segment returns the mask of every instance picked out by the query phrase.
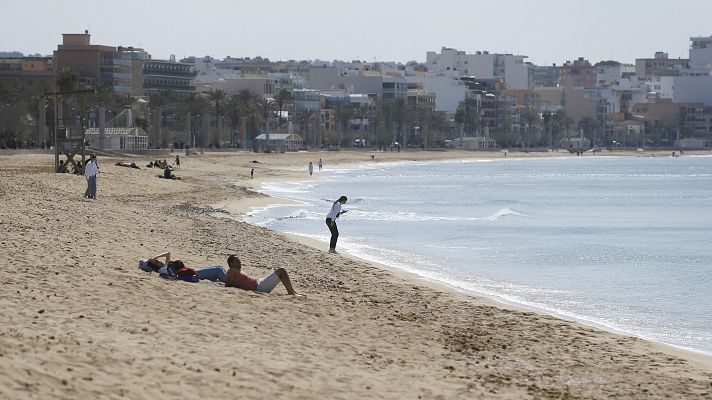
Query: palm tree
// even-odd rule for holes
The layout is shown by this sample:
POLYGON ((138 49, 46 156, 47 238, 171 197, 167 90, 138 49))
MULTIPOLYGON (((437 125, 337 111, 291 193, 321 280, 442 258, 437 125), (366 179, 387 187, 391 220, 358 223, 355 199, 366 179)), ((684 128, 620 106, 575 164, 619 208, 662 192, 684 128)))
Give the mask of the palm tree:
POLYGON ((300 119, 302 130, 304 133, 304 141, 306 147, 309 143, 309 128, 312 118, 316 115, 316 111, 307 109, 300 112, 300 119))
POLYGON ((399 98, 391 102, 392 110, 392 115, 393 121, 396 125, 396 130, 394 133, 393 143, 399 140, 403 142, 403 127, 405 122, 406 114, 406 104, 404 98, 399 98))
POLYGON ((258 96, 247 89, 242 89, 235 95, 236 99, 235 101, 239 109, 239 113, 241 136, 241 145, 244 150, 246 144, 246 135, 248 118, 252 115, 254 115, 255 108, 258 96))
POLYGON ((74 90, 78 87, 79 82, 79 78, 78 74, 71 69, 66 68, 61 71, 57 77, 57 87, 60 92, 64 92, 74 90))
POLYGON ((257 107, 259 111, 263 124, 263 130, 264 128, 267 149, 269 149, 270 142, 269 133, 269 121, 273 116, 276 109, 276 105, 273 99, 268 98, 264 98, 259 102, 257 107))
POLYGON ((581 119, 578 124, 578 128, 582 130, 585 137, 591 138, 591 146, 595 146, 594 142, 595 138, 594 133, 597 125, 594 119, 590 116, 586 116, 581 119))
MULTIPOLYGON (((195 93, 191 93, 190 95, 184 98, 184 107, 187 112, 191 118, 193 117, 202 115, 205 116, 210 105, 207 99, 195 93)), ((208 135, 201 130, 200 135, 201 137, 200 144, 201 142, 203 147, 208 145, 208 135)), ((188 132, 190 136, 193 132, 188 132)), ((192 126, 190 130, 193 130, 192 126)), ((197 145, 197 139, 196 142, 197 145)))
POLYGON ((455 119, 456 122, 463 125, 463 129, 466 136, 475 136, 476 132, 479 127, 480 121, 477 103, 477 99, 466 94, 466 97, 461 101, 459 103, 456 110, 455 119))
MULTIPOLYGON (((59 92, 66 92, 74 90, 78 87, 79 83, 79 78, 78 74, 71 69, 66 68, 61 71, 57 77, 56 84, 57 88, 59 92)), ((61 96, 58 102, 59 111, 57 112, 57 116, 61 119, 60 124, 64 126, 66 103, 67 99, 65 96, 61 96)))
POLYGON ((293 92, 287 89, 281 89, 277 94, 275 100, 277 104, 278 117, 277 126, 281 126, 281 115, 283 110, 288 107, 288 105, 294 101, 294 97, 293 92))
POLYGON ((164 119, 164 113, 167 107, 170 103, 173 97, 173 93, 169 90, 162 90, 150 97, 149 105, 151 112, 153 124, 154 137, 156 138, 156 145, 162 148, 165 144, 165 139, 163 136, 162 131, 164 119))
POLYGON ((220 146, 223 140, 222 114, 221 105, 225 100, 227 96, 226 92, 220 89, 211 89, 208 93, 208 97, 210 101, 211 101, 215 108, 216 125, 217 131, 217 147, 221 147, 220 146))
POLYGON ((535 110, 530 104, 525 111, 524 116, 527 128, 522 138, 522 147, 530 147, 534 138, 534 135, 536 128, 539 124, 541 118, 537 110, 535 110))
POLYGON ((337 125, 338 143, 339 147, 343 145, 343 129, 346 124, 349 118, 348 113, 346 109, 346 103, 339 98, 338 97, 334 103, 334 117, 337 125))

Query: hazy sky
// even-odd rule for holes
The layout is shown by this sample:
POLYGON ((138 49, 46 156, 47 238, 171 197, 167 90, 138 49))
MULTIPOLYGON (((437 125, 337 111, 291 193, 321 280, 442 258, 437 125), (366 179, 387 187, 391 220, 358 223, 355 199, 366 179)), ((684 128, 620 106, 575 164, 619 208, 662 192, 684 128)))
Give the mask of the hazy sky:
POLYGON ((637 58, 652 57, 655 51, 667 51, 671 58, 688 57, 689 36, 712 36, 712 0, 680 0, 660 2, 652 0, 599 0, 595 1, 563 0, 457 0, 411 1, 365 0, 348 1, 328 0, 250 0, 208 0, 184 2, 179 0, 80 1, 76 0, 0 0, 0 51, 49 54, 61 43, 61 33, 80 33, 88 28, 93 44, 142 47, 156 58, 210 55, 217 58, 262 56, 275 60, 291 59, 425 61, 426 50, 438 51, 444 46, 471 52, 479 50, 513 53, 529 56, 529 61, 539 65, 556 64, 582 56, 593 62, 610 59, 631 63, 637 58))

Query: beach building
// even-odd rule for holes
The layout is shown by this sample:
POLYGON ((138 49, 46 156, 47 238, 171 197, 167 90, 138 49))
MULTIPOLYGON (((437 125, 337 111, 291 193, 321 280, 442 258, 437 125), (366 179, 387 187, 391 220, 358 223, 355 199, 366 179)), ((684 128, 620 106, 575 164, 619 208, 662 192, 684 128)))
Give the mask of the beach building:
POLYGON ((551 66, 539 66, 533 65, 530 67, 532 84, 533 87, 557 87, 559 79, 559 68, 554 64, 551 66))
POLYGON ((590 62, 581 57, 573 61, 567 61, 559 70, 559 86, 566 87, 576 87, 593 88, 597 86, 597 68, 590 64, 590 62))
POLYGON ((16 57, 0 58, 0 81, 14 84, 32 90, 36 89, 43 90, 53 89, 56 77, 53 67, 53 59, 50 57, 16 57))
POLYGON ((88 31, 78 34, 62 34, 63 41, 54 52, 54 72, 57 74, 65 70, 70 70, 78 74, 80 87, 91 88, 95 87, 98 82, 105 78, 107 84, 112 85, 111 81, 107 75, 102 75, 102 68, 112 70, 114 65, 111 61, 113 59, 112 54, 116 51, 116 47, 100 45, 92 45, 90 40, 91 36, 88 31))
POLYGON ((150 95, 163 90, 169 90, 178 95, 182 95, 194 92, 193 82, 195 75, 190 64, 176 62, 172 55, 170 60, 153 60, 149 53, 140 48, 120 46, 116 47, 91 44, 91 35, 86 31, 82 34, 63 34, 63 42, 54 53, 53 71, 57 74, 65 70, 70 70, 78 74, 80 87, 96 88, 98 83, 108 85, 116 94, 121 95, 139 96, 150 95))
POLYGON ((270 76, 252 76, 246 77, 244 76, 236 79, 227 79, 211 83, 209 85, 212 89, 225 91, 229 95, 234 95, 244 89, 248 90, 259 97, 260 99, 271 98, 275 96, 278 83, 278 79, 270 76))
POLYGON ((143 94, 148 96, 164 91, 169 91, 174 94, 180 96, 184 96, 195 92, 194 81, 196 73, 192 68, 192 64, 180 62, 176 62, 175 56, 170 56, 169 60, 156 60, 148 58, 142 60, 142 86, 143 94))
POLYGON ((591 141, 589 139, 582 137, 573 137, 569 138, 562 138, 559 143, 560 148, 565 149, 571 151, 582 151, 590 149, 591 145, 591 141))
POLYGON ((639 80, 645 81, 650 80, 655 76, 679 76, 681 70, 689 68, 689 59, 670 59, 667 52, 656 52, 654 58, 640 59, 636 59, 635 66, 636 75, 639 80))
POLYGON ((712 36, 707 37, 691 37, 690 39, 691 43, 689 51, 689 68, 692 70, 703 71, 708 73, 712 71, 712 36))
POLYGON ((144 79, 142 67, 142 61, 146 58, 150 57, 144 50, 139 48, 118 46, 116 52, 109 52, 102 54, 101 67, 101 81, 111 86, 116 94, 121 95, 140 96, 144 94, 144 79))
POLYGON ((520 89, 527 89, 531 87, 530 65, 524 61, 528 56, 519 55, 490 53, 486 51, 478 51, 473 54, 469 54, 464 51, 460 51, 453 48, 442 47, 440 53, 432 51, 427 51, 425 65, 429 72, 439 75, 455 77, 474 76, 483 79, 503 79, 509 88, 520 89))
MULTIPOLYGON (((140 128, 135 127, 131 128, 105 128, 105 149, 110 150, 146 150, 148 147, 148 135, 140 128)), ((100 135, 99 128, 87 128, 85 131, 86 139, 89 146, 100 147, 100 135)))
POLYGON ((708 150, 712 149, 712 139, 692 138, 682 138, 684 139, 679 139, 674 142, 674 148, 685 150, 708 150))
POLYGON ((619 80, 625 76, 631 76, 635 75, 635 66, 630 64, 624 64, 614 61, 607 61, 605 62, 600 62, 595 65, 596 71, 596 87, 610 87, 616 84, 619 80))
POLYGON ((466 150, 493 150, 497 149, 496 140, 492 139, 488 137, 465 137, 453 140, 446 142, 446 146, 450 148, 454 148, 466 150))
POLYGON ((259 148, 264 148, 269 147, 274 150, 282 152, 287 151, 296 151, 304 148, 304 142, 302 137, 297 134, 293 134, 271 133, 269 136, 269 140, 268 142, 266 134, 260 134, 255 139, 256 143, 259 148))
POLYGON ((409 88, 413 87, 420 88, 426 93, 432 94, 434 103, 434 111, 443 112, 449 114, 454 114, 460 101, 464 99, 468 89, 464 82, 454 77, 428 74, 418 74, 420 75, 405 76, 406 81, 409 88))
POLYGON ((398 99, 407 99, 408 83, 404 77, 399 75, 385 75, 379 72, 369 71, 357 71, 334 67, 311 67, 309 71, 305 84, 305 88, 320 90, 336 90, 340 89, 352 94, 364 94, 376 99, 380 102, 386 102, 398 99))
POLYGON ((293 102, 293 107, 295 111, 303 111, 307 110, 314 111, 318 111, 321 107, 321 95, 319 90, 307 89, 295 89, 293 92, 294 99, 293 102))

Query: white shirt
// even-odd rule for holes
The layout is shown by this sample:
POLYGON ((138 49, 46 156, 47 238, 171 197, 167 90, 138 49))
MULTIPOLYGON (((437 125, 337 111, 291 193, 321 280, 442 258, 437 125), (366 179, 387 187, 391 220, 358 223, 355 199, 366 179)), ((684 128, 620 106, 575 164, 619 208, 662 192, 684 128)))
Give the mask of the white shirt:
POLYGON ((88 177, 96 176, 97 172, 98 172, 98 168, 97 164, 93 161, 90 161, 86 163, 85 168, 85 176, 88 177))
POLYGON ((327 214, 327 218, 329 218, 333 220, 337 219, 341 211, 342 206, 340 202, 336 201, 332 206, 332 207, 329 213, 327 214))

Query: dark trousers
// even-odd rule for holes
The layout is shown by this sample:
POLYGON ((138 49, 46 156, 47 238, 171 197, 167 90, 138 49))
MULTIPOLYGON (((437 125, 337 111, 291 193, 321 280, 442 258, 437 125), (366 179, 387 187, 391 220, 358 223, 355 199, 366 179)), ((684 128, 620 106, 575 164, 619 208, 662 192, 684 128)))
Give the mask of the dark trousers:
POLYGON ((330 249, 335 249, 339 234, 337 225, 335 220, 330 219, 332 218, 327 218, 326 221, 327 226, 328 226, 332 236, 331 235, 330 245, 330 249))

